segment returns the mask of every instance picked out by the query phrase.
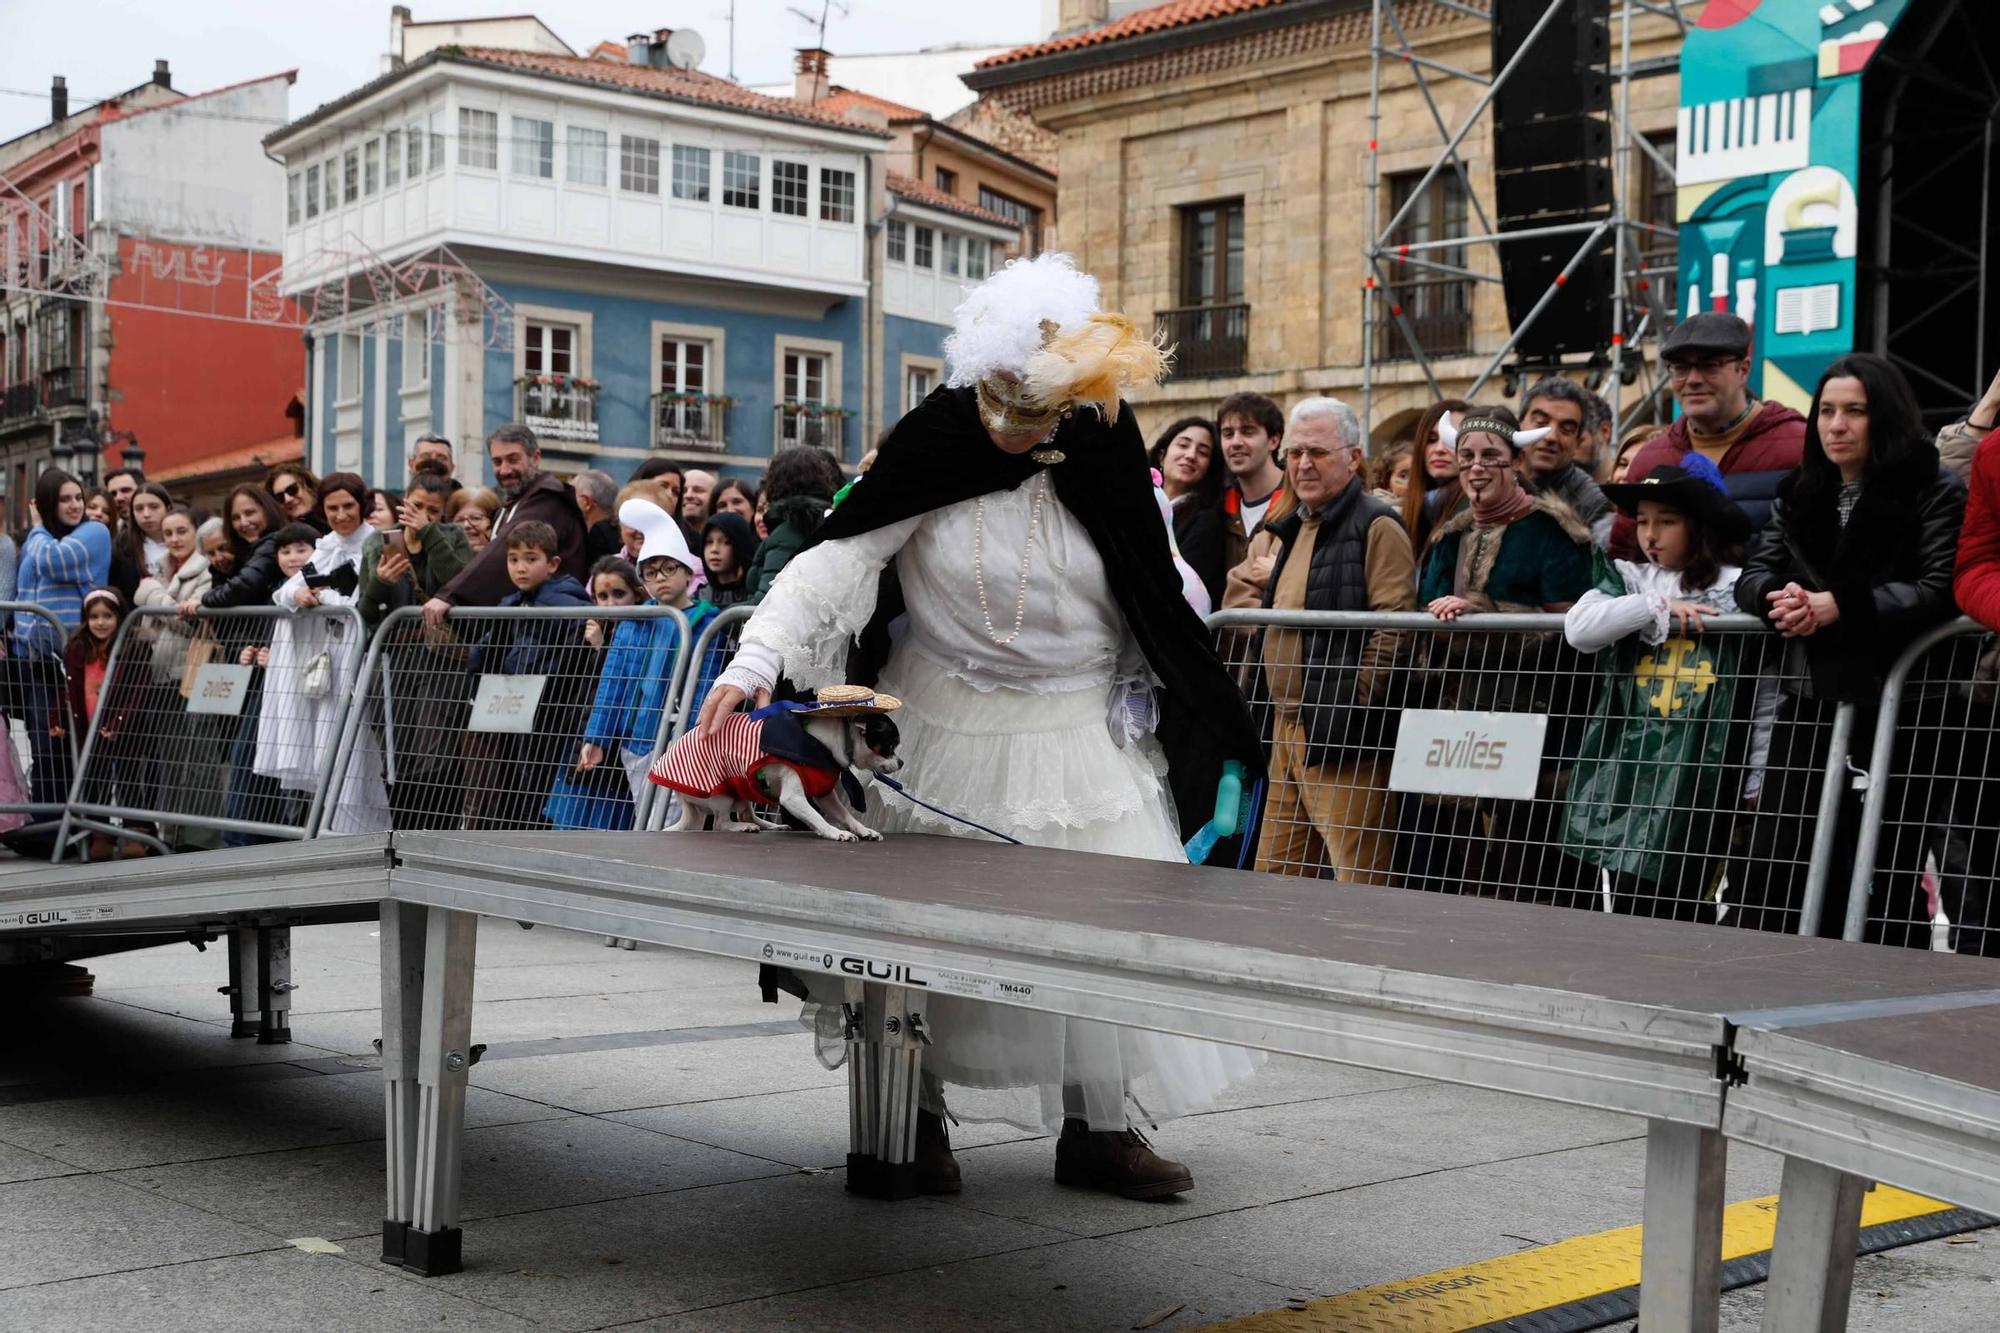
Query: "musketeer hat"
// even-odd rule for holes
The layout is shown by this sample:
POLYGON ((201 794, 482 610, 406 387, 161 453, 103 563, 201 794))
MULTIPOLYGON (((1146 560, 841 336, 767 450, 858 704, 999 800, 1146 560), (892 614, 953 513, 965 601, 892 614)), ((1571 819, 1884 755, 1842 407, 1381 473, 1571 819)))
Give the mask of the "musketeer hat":
POLYGON ((1726 492, 1721 473, 1713 462, 1698 453, 1689 453, 1680 464, 1659 464, 1640 482, 1602 485, 1602 492, 1621 512, 1636 518, 1639 502, 1654 499, 1692 517, 1700 526, 1713 529, 1735 543, 1747 540, 1752 533, 1752 521, 1726 492))
POLYGON ((800 707, 797 711, 817 716, 840 717, 893 712, 903 706, 897 697, 852 684, 827 685, 817 691, 814 703, 800 707))

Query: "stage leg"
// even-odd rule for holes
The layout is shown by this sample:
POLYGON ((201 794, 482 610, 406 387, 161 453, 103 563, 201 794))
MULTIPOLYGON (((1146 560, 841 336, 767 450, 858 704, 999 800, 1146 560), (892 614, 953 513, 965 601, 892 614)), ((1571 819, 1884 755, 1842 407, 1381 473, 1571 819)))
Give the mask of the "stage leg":
POLYGON ((866 1197, 895 1200, 917 1195, 914 1149, 923 1046, 930 1042, 921 1007, 921 992, 898 986, 850 983, 846 1008, 850 1078, 850 1146, 846 1189, 866 1197))
POLYGON ((428 909, 420 1027, 418 1140, 412 1221, 406 1235, 405 1268, 431 1276, 460 1271, 462 1239, 459 1220, 464 1108, 469 1069, 475 1057, 470 1041, 477 916, 436 907, 428 909))
POLYGON ((249 926, 237 926, 230 929, 227 935, 229 982, 221 991, 229 997, 232 1013, 231 1038, 253 1038, 259 1034, 259 975, 258 962, 260 929, 249 926))
POLYGON ((1643 1221, 1640 1326, 1646 1333, 1717 1333, 1719 1318, 1721 1226, 1727 1143, 1717 1131, 1657 1120, 1648 1123, 1643 1221))
POLYGON ((1784 1164, 1776 1230, 1762 1326, 1766 1333, 1837 1333, 1846 1328, 1858 1240, 1859 1222, 1866 1181, 1829 1167, 1789 1156, 1784 1164))
POLYGON ((389 901, 381 906, 380 946, 383 1026, 380 1042, 385 1094, 386 1186, 382 1261, 401 1266, 407 1256, 407 1232, 414 1215, 420 1093, 418 1078, 422 1036, 422 1008, 427 914, 425 908, 389 901))
POLYGON ((259 928, 257 935, 258 974, 256 992, 259 1015, 257 1039, 260 1045, 290 1043, 289 1014, 291 1006, 290 994, 294 988, 291 978, 290 926, 274 925, 259 928))

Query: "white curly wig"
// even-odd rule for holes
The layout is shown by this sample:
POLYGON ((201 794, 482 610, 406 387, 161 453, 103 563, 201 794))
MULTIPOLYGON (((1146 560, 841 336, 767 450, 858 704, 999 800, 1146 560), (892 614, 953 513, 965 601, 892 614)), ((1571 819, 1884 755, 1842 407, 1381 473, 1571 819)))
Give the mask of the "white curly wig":
POLYGON ((1096 278, 1079 271, 1068 254, 1049 253, 1031 259, 1015 258, 971 290, 953 312, 953 330, 942 347, 950 368, 949 387, 968 387, 999 371, 1021 375, 1044 341, 1040 322, 1050 320, 1065 331, 1079 325, 1099 311, 1100 289, 1096 278))

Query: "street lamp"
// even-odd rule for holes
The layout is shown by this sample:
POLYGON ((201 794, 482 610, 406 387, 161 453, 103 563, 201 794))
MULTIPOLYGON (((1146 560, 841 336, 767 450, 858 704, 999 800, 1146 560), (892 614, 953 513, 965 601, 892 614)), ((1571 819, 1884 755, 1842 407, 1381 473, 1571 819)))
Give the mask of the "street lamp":
POLYGON ((115 431, 110 433, 113 440, 123 438, 126 442, 121 452, 121 463, 127 468, 143 473, 145 452, 139 443, 135 433, 131 432, 115 431))

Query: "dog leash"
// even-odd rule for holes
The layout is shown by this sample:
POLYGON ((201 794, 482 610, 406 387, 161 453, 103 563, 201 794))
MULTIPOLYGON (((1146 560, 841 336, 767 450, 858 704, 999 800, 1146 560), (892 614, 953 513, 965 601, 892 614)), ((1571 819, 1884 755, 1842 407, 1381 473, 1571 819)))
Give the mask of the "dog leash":
POLYGON ((963 817, 942 809, 911 794, 895 779, 878 774, 873 779, 878 783, 887 787, 914 804, 952 821, 982 832, 1013 845, 1024 845, 1020 840, 963 817))

